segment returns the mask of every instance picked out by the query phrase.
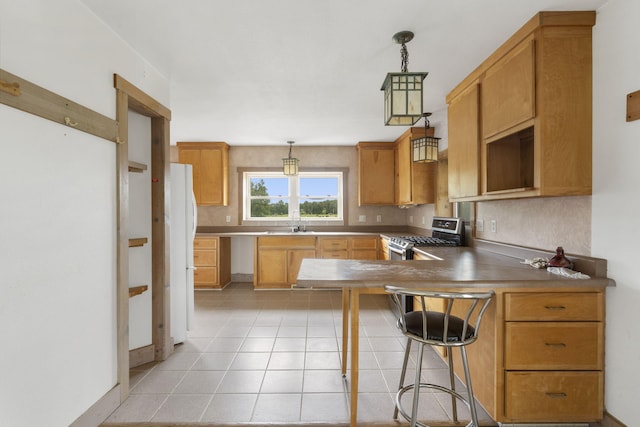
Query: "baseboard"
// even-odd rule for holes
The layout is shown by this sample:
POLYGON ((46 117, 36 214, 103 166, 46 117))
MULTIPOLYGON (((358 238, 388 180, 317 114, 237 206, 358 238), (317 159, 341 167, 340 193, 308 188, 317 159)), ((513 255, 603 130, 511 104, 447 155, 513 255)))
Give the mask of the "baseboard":
POLYGON ((121 395, 120 385, 118 384, 110 390, 101 398, 71 424, 70 427, 94 427, 99 425, 105 421, 113 411, 119 407, 121 395))
POLYGON ((235 273, 231 275, 231 279, 232 283, 253 283, 253 274, 252 274, 235 273))
POLYGON ((600 424, 601 427, 627 427, 627 425, 622 422, 605 411, 603 419, 600 424))
POLYGON ((135 349, 129 351, 129 367, 132 368, 151 362, 155 360, 155 348, 153 344, 135 349))

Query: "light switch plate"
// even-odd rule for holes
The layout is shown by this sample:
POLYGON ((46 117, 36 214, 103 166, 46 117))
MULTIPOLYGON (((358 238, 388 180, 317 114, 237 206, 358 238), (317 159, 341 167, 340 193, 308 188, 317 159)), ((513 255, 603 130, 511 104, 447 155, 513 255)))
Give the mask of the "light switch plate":
POLYGON ((366 215, 359 215, 359 222, 366 222, 366 215))
POLYGON ((476 231, 481 232, 485 231, 484 230, 484 221, 482 220, 476 220, 476 231))

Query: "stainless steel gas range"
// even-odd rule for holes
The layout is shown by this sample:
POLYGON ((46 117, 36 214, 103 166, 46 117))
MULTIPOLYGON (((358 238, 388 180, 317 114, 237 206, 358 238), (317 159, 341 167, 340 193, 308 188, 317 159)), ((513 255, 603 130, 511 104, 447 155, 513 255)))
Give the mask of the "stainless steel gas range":
POLYGON ((390 238, 389 243, 389 251, 388 255, 390 260, 408 260, 413 259, 413 247, 420 247, 447 246, 465 246, 464 220, 460 218, 434 217, 432 223, 432 236, 399 236, 390 238))

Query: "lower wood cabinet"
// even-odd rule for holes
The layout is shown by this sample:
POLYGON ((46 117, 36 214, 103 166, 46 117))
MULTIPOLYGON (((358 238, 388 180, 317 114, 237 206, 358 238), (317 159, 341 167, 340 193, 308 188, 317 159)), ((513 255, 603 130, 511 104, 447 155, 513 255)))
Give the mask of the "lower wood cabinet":
MULTIPOLYGON (((475 396, 495 421, 505 423, 561 423, 596 422, 602 419, 604 412, 604 293, 577 289, 560 291, 523 292, 506 289, 496 289, 496 296, 484 316, 477 342, 468 347, 468 352, 475 396)), ((457 350, 453 350, 457 376, 463 378, 457 350)))
POLYGON ((378 246, 379 236, 347 236, 343 237, 323 236, 317 238, 317 258, 344 259, 349 259, 372 260, 378 259, 378 246))
POLYGON ((534 294, 510 293, 505 294, 505 336, 504 359, 505 371, 504 406, 506 418, 513 421, 546 422, 584 422, 601 420, 603 413, 604 390, 603 385, 604 353, 604 299, 602 293, 561 293, 546 292, 534 294))
POLYGON ((257 238, 254 274, 254 285, 255 289, 264 288, 286 288, 294 284, 303 258, 316 258, 316 238, 311 236, 261 236, 257 238))
POLYGON ((221 289, 231 282, 230 251, 230 237, 206 236, 196 236, 194 240, 194 287, 197 289, 221 289))
POLYGON ((349 240, 349 244, 350 252, 349 257, 350 259, 367 260, 374 260, 378 259, 378 244, 380 240, 378 236, 352 236, 349 240))
POLYGON ((372 235, 320 236, 316 237, 308 235, 257 236, 254 272, 254 285, 255 289, 266 288, 287 288, 295 284, 302 260, 306 258, 355 259, 378 259, 379 235, 372 235))

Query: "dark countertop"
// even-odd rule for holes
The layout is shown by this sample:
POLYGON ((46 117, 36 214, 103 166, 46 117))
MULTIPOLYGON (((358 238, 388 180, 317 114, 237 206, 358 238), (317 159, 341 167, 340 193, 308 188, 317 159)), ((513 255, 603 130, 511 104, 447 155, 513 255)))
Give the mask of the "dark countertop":
POLYGON ((463 247, 429 247, 422 250, 440 259, 424 261, 411 260, 407 261, 308 259, 303 260, 299 273, 297 283, 297 287, 331 288, 342 287, 365 288, 379 288, 387 284, 417 288, 440 286, 444 288, 530 288, 534 289, 547 288, 591 288, 598 290, 615 285, 614 281, 605 277, 592 277, 588 279, 575 279, 553 274, 544 269, 537 269, 521 263, 521 259, 475 248, 463 247))

